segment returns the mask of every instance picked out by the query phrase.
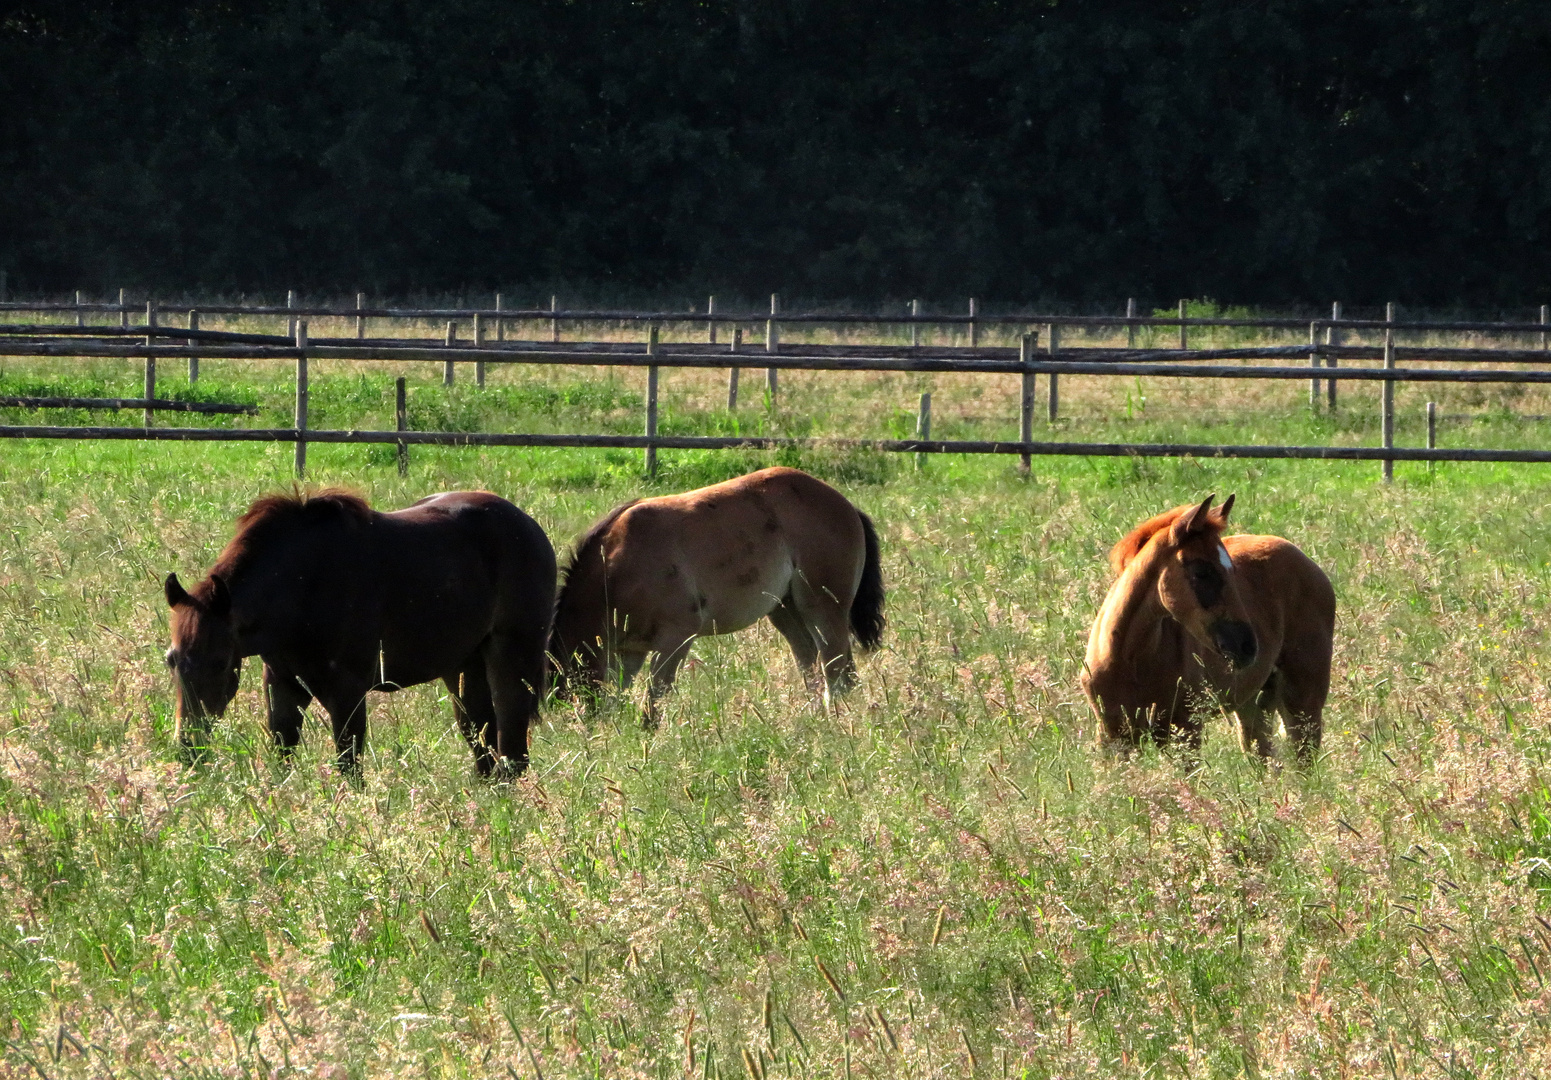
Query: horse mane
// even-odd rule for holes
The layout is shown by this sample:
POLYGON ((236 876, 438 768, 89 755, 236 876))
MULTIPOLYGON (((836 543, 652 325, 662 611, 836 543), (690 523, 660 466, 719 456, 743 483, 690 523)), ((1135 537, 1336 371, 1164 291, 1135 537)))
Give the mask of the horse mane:
POLYGON ((568 588, 572 585, 577 567, 601 545, 603 536, 624 512, 639 503, 641 499, 633 499, 617 506, 593 523, 574 544, 571 555, 558 570, 558 586, 554 610, 558 614, 566 601, 568 588))
POLYGON ((343 489, 330 488, 312 492, 298 490, 288 493, 271 493, 255 499, 237 521, 237 529, 212 568, 210 574, 228 576, 278 526, 317 522, 329 519, 366 523, 374 512, 361 496, 343 489))
MULTIPOLYGON (((1112 548, 1109 558, 1112 570, 1118 577, 1156 534, 1169 527, 1182 515, 1193 508, 1196 504, 1188 503, 1164 512, 1144 521, 1127 534, 1112 548)), ((1214 531, 1221 532, 1209 518, 1204 520, 1203 528, 1214 531)))

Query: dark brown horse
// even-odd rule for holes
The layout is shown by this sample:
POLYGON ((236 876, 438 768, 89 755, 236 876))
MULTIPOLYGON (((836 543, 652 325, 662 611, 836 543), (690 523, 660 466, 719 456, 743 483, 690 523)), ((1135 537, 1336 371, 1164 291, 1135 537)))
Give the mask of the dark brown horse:
POLYGON ((655 720, 655 702, 671 685, 696 636, 738 632, 766 616, 786 639, 807 681, 827 694, 847 689, 855 678, 851 635, 865 648, 876 648, 882 633, 884 593, 876 533, 869 518, 829 485, 797 469, 771 468, 699 490, 624 504, 593 525, 577 544, 560 592, 550 650, 557 664, 556 693, 567 694, 572 680, 598 687, 610 678, 627 685, 653 653, 647 721, 655 720))
POLYGON ((1273 750, 1271 713, 1280 712, 1299 761, 1309 761, 1319 749, 1332 660, 1335 596, 1325 572, 1294 545, 1276 536, 1221 535, 1233 503, 1232 495, 1215 511, 1210 496, 1200 504, 1182 506, 1144 522, 1119 542, 1110 554, 1116 578, 1091 629, 1082 684, 1107 741, 1133 747, 1145 733, 1161 745, 1181 736, 1192 753, 1199 747, 1203 724, 1196 711, 1214 698, 1237 712, 1241 747, 1268 758, 1273 750))
POLYGON ((266 496, 253 503, 207 578, 186 592, 174 573, 165 580, 173 643, 165 659, 175 678, 179 741, 189 747, 203 741, 211 716, 221 716, 237 691, 241 660, 261 656, 270 732, 286 757, 299 742, 304 707, 314 698, 329 712, 340 767, 354 772, 365 743, 366 696, 443 678, 452 694, 460 726, 474 751, 478 771, 522 770, 528 762, 527 730, 544 689, 546 643, 554 601, 557 568, 552 547, 539 525, 511 503, 486 492, 456 492, 430 496, 404 510, 380 514, 352 494, 330 491, 310 496, 266 496))

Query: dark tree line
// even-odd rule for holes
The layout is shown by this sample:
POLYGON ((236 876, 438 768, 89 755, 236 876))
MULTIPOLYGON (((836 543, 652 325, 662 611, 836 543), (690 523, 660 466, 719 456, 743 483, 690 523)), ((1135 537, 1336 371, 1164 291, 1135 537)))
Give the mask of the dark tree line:
POLYGON ((0 264, 19 288, 302 289, 391 292, 564 286, 597 297, 783 293, 828 301, 976 295, 994 300, 1211 297, 1271 304, 1339 297, 1351 302, 1499 305, 1551 300, 1551 5, 1538 0, 1120 0, 1035 3, 921 0, 525 0, 133 0, 17 3, 0 1, 0 264))

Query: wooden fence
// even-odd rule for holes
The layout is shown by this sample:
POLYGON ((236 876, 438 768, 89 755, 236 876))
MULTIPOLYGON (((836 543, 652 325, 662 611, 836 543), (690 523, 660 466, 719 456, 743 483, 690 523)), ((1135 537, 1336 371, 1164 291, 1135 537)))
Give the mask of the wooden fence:
MULTIPOLYGON (((85 304, 77 294, 76 303, 5 303, 0 311, 76 313, 75 325, 50 323, 0 325, 0 355, 141 360, 145 367, 145 397, 122 402, 147 409, 143 427, 0 426, 0 438, 123 439, 294 443, 298 476, 304 473, 308 443, 373 443, 397 445, 402 472, 411 445, 641 448, 648 472, 655 472, 657 450, 838 446, 917 454, 1018 454, 1026 472, 1033 456, 1186 456, 1379 461, 1387 481, 1396 461, 1551 462, 1551 451, 1437 448, 1434 409, 1429 402, 1427 448, 1395 448, 1393 388, 1397 382, 1551 384, 1549 368, 1401 368, 1400 361, 1545 365, 1550 327, 1544 307, 1537 322, 1399 321, 1391 305, 1384 320, 1326 319, 1190 318, 1182 305, 1176 318, 1138 317, 1131 302, 1125 316, 983 315, 972 301, 968 315, 892 315, 781 313, 775 296, 769 313, 718 313, 712 298, 704 313, 542 309, 472 308, 371 308, 359 296, 353 308, 287 306, 202 305, 188 309, 187 327, 165 326, 158 303, 146 303, 143 323, 129 324, 130 304, 85 304), (770 436, 664 436, 657 431, 658 371, 663 367, 728 369, 728 407, 736 407, 741 366, 764 366, 773 403, 781 370, 987 373, 1021 376, 1019 439, 1006 441, 932 440, 930 394, 921 395, 916 439, 785 438, 770 436), (309 364, 316 360, 422 362, 441 364, 444 384, 453 385, 459 364, 471 364, 479 386, 490 363, 647 368, 644 432, 640 436, 416 432, 407 430, 403 380, 399 379, 396 431, 327 431, 308 426, 309 364), (1339 382, 1381 382, 1380 447, 1348 447, 1049 442, 1033 439, 1036 379, 1045 376, 1048 420, 1059 416, 1061 375, 1309 381, 1311 406, 1321 402, 1321 381, 1333 407, 1339 382), (277 429, 155 428, 157 361, 182 360, 195 381, 200 358, 284 361, 295 364, 295 426, 277 429), (968 345, 780 345, 780 324, 910 324, 917 333, 923 324, 969 325, 968 345), (1126 327, 1132 344, 1138 327, 1177 327, 1180 345, 1170 348, 1062 348, 1062 327, 1126 327), (1308 328, 1308 344, 1236 348, 1188 348, 1191 327, 1308 328), (1535 335, 1537 348, 1396 345, 1399 332, 1535 335), (578 323, 646 323, 645 342, 560 342, 561 320, 578 323), (202 329, 199 314, 288 316, 289 336, 202 329), (444 340, 366 337, 367 319, 418 320, 448 319, 444 340), (1024 333, 1016 347, 981 345, 978 330, 986 325, 1044 329, 1044 351, 1037 333, 1024 333), (309 318, 354 318, 355 338, 309 338, 309 318), (661 324, 707 323, 705 342, 661 342, 661 324), (507 323, 551 321, 551 341, 506 340, 507 323), (1383 330, 1382 347, 1341 343, 1342 330, 1383 330), (752 352, 743 345, 742 324, 765 322, 765 347, 752 352), (87 313, 117 313, 120 325, 87 325, 87 313), (1309 366, 1248 366, 1249 360, 1299 360, 1309 366), (1382 361, 1382 366, 1338 367, 1341 360, 1382 361), (471 338, 458 338, 459 319, 472 322, 471 338), (717 343, 717 325, 733 329, 730 342, 717 343)), ((176 404, 196 412, 226 409, 176 404)))

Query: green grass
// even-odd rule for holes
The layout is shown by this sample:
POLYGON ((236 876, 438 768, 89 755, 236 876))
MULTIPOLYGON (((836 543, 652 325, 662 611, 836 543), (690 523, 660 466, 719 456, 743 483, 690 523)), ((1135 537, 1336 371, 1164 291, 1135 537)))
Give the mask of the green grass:
MULTIPOLYGON (((1534 1076, 1551 1070, 1551 924, 1551 703, 1543 664, 1551 588, 1551 484, 1537 467, 1399 465, 1388 488, 1373 464, 1045 459, 1023 480, 1011 461, 823 451, 661 455, 662 475, 649 483, 634 452, 416 449, 405 480, 381 447, 313 446, 310 482, 348 484, 387 508, 448 487, 487 487, 529 509, 560 545, 617 500, 711 482, 776 460, 808 468, 838 484, 879 524, 889 596, 886 643, 837 717, 808 699, 779 638, 767 627, 700 643, 655 733, 640 730, 633 700, 608 700, 589 715, 553 706, 535 735, 531 773, 508 787, 479 782, 438 687, 373 698, 365 785, 343 784, 330 767, 326 722, 310 723, 297 766, 280 768, 267 748, 254 663, 205 766, 185 767, 173 751, 161 576, 203 572, 252 496, 291 484, 289 446, 6 442, 0 463, 0 1073, 47 1075, 631 1076, 696 1077, 773 1076, 1534 1076), (1214 720, 1198 773, 1149 751, 1123 762, 1101 754, 1076 681, 1088 625, 1107 585, 1104 552, 1137 519, 1208 492, 1238 492, 1237 524, 1291 537, 1331 572, 1341 605, 1325 757, 1309 772, 1257 770, 1214 720)), ((665 375, 664 431, 909 435, 916 393, 934 390, 935 431, 949 438, 1012 434, 1016 387, 994 379, 783 375, 781 410, 724 412, 717 376, 665 375)), ((1301 386, 1239 389, 1070 379, 1057 438, 1246 442, 1374 442, 1377 392, 1352 389, 1335 419, 1307 415, 1301 386)), ((497 371, 483 396, 463 383, 447 393, 429 365, 410 371, 413 426, 473 430, 639 430, 639 374, 497 371)), ((1539 397, 1440 387, 1446 444, 1540 446, 1539 397)), ((311 388, 319 426, 390 426, 392 370, 321 366, 311 388)), ((0 373, 0 391, 133 396, 139 375, 127 366, 11 362, 0 373)), ((200 395, 261 405, 255 427, 287 423, 290 395, 283 369, 208 362, 200 395)), ((1401 443, 1419 441, 1421 391, 1401 390, 1401 443)))

